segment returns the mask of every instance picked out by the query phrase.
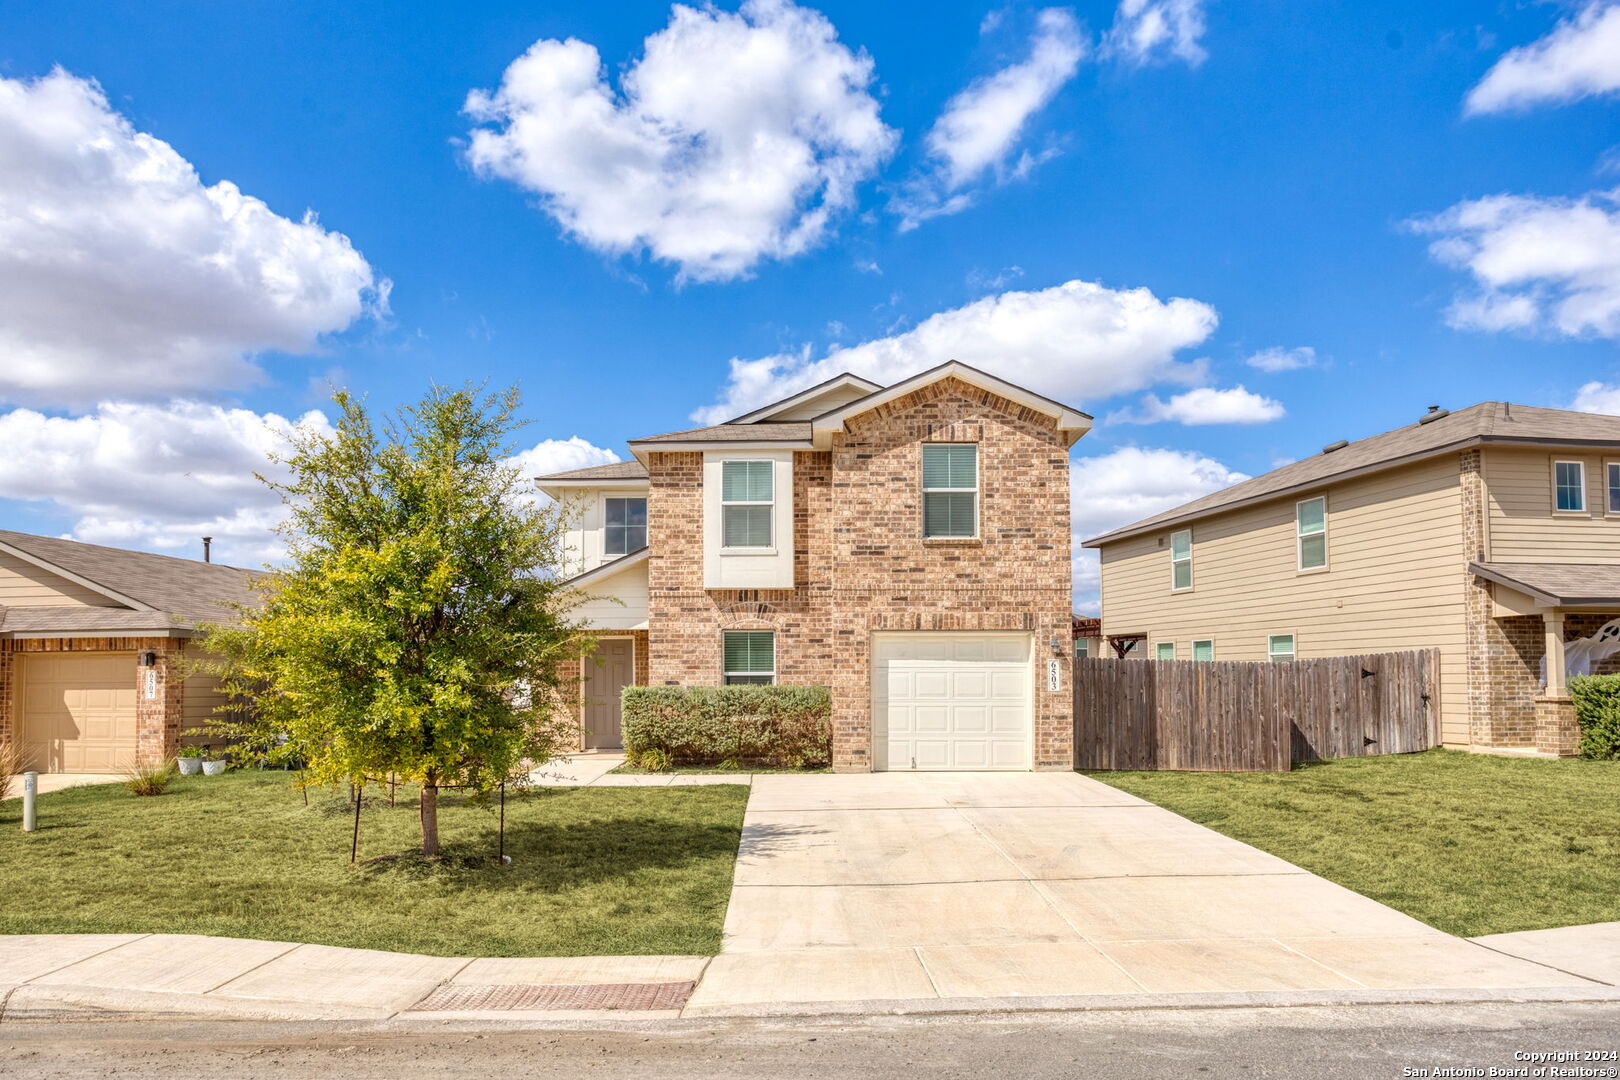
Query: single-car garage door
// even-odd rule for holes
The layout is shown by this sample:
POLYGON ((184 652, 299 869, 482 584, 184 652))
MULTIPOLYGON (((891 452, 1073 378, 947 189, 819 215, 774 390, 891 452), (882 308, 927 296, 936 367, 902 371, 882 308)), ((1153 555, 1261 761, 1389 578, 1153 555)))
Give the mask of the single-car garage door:
POLYGON ((136 659, 133 653, 99 653, 95 654, 26 654, 22 656, 20 710, 23 748, 32 768, 50 772, 115 772, 134 762, 137 742, 136 709, 136 659))
POLYGON ((1029 634, 945 633, 875 633, 873 640, 873 741, 876 770, 1029 770, 1032 735, 1031 697, 1032 675, 1029 634))

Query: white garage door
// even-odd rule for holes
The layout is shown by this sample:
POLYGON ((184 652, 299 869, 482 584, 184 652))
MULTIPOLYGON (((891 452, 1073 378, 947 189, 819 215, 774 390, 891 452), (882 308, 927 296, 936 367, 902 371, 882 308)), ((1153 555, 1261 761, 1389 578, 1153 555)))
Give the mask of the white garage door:
POLYGON ((875 766, 878 770, 1029 770, 1032 737, 1030 636, 1022 634, 890 633, 873 635, 873 735, 875 766))

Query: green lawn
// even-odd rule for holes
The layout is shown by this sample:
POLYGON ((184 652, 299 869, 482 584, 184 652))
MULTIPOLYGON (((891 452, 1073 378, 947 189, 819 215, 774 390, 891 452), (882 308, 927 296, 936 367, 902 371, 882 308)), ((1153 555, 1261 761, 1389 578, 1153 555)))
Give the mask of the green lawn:
POLYGON ((1519 759, 1434 749, 1421 754, 1341 760, 1302 766, 1283 774, 1223 774, 1152 772, 1100 772, 1088 774, 1269 852, 1449 932, 1467 936, 1620 920, 1620 763, 1519 759))
POLYGON ((449 792, 441 796, 442 860, 432 864, 417 857, 377 858, 411 851, 419 842, 414 794, 401 787, 397 806, 370 799, 361 819, 361 867, 348 865, 353 815, 346 789, 313 789, 307 809, 288 772, 245 772, 177 780, 163 797, 136 798, 119 785, 83 787, 39 797, 40 831, 20 833, 21 800, 0 802, 0 933, 171 932, 307 942, 439 955, 496 956, 623 954, 712 954, 718 951, 748 788, 738 785, 655 788, 550 788, 507 800, 506 850, 515 862, 505 869, 496 864, 497 817, 449 792))
POLYGON ((814 774, 831 772, 830 767, 808 768, 768 767, 754 767, 748 766, 728 768, 717 765, 697 766, 675 766, 662 770, 651 770, 625 763, 613 769, 612 773, 639 775, 732 775, 745 776, 755 774, 814 774))

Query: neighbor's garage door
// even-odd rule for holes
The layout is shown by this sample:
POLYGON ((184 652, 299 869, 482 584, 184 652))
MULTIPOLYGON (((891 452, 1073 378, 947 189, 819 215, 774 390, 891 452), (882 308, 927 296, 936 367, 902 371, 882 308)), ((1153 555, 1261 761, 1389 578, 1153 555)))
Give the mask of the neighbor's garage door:
POLYGON ((1029 770, 1032 732, 1030 638, 1024 634, 882 633, 873 637, 873 735, 875 767, 880 770, 1029 770))
POLYGON ((27 654, 21 657, 21 700, 22 742, 34 769, 52 772, 115 772, 134 762, 136 747, 136 659, 134 653, 101 653, 93 654, 27 654))

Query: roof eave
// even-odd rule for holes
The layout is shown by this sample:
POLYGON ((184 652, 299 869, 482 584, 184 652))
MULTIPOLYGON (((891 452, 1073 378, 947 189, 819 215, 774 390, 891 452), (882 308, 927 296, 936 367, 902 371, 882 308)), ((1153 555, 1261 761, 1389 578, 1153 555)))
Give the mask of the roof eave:
POLYGON ((644 547, 565 580, 561 584, 567 587, 579 588, 632 567, 646 561, 650 554, 650 547, 644 547))
POLYGON ((157 611, 154 606, 101 584, 6 542, 0 540, 0 550, 51 573, 73 582, 137 611, 157 611))
POLYGON ((848 372, 844 372, 795 394, 724 422, 729 425, 738 425, 762 421, 769 416, 842 385, 854 385, 871 393, 883 390, 881 385, 848 372))

